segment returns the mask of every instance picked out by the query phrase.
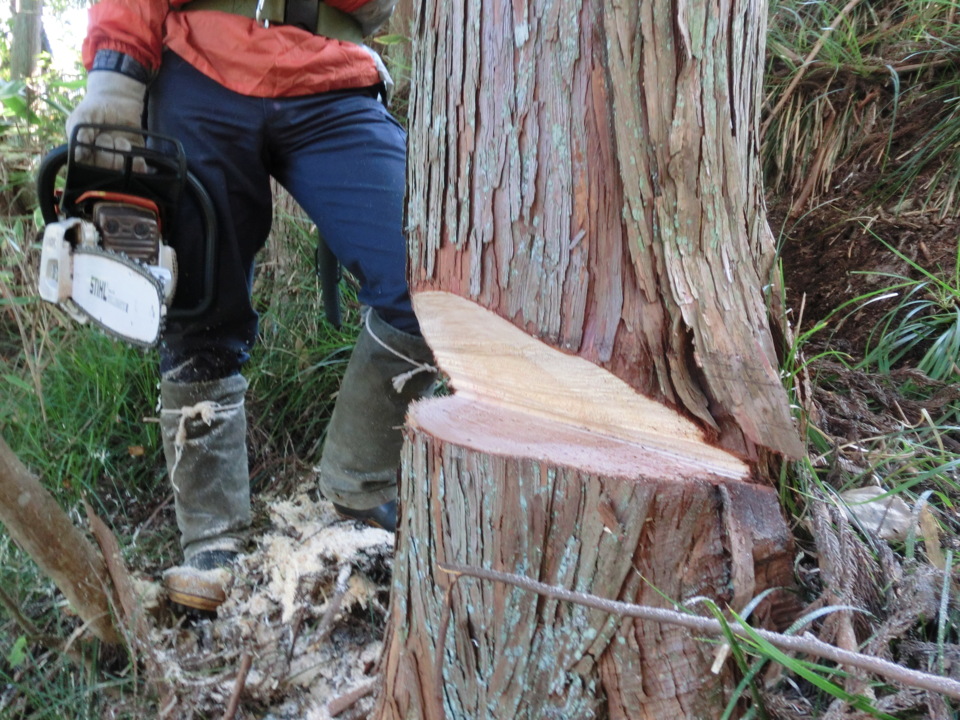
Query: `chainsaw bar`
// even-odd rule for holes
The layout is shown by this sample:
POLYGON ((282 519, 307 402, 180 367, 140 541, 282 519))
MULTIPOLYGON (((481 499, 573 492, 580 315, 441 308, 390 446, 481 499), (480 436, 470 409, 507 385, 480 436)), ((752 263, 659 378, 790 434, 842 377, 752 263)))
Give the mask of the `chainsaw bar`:
POLYGON ((90 246, 77 246, 73 253, 73 291, 71 299, 81 313, 107 333, 127 342, 144 347, 153 347, 159 342, 165 315, 163 285, 146 267, 123 255, 90 246))

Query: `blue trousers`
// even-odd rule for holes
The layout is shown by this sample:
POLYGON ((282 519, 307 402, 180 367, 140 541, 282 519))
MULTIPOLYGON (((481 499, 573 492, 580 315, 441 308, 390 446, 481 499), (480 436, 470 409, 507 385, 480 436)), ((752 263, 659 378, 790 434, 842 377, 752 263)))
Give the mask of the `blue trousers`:
MULTIPOLYGON (((197 318, 168 322, 160 348, 161 372, 166 379, 182 382, 213 380, 235 374, 248 358, 257 334, 258 316, 251 302, 254 256, 265 244, 272 222, 271 176, 287 189, 310 217, 341 264, 360 282, 359 301, 373 308, 387 323, 404 332, 420 334, 408 293, 403 215, 406 163, 406 134, 368 88, 289 98, 263 99, 236 94, 202 74, 169 50, 149 91, 148 128, 181 140, 191 169, 208 191, 215 205, 219 236, 214 299, 209 311, 197 318)), ((180 268, 174 307, 195 307, 203 290, 202 222, 193 202, 185 197, 170 235, 180 268)))

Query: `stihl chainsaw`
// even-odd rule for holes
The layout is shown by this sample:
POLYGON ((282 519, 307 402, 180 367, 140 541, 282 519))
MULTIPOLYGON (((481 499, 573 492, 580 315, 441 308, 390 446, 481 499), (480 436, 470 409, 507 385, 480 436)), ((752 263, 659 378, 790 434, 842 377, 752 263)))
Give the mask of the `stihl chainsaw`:
POLYGON ((212 203, 202 185, 188 170, 182 147, 175 139, 148 132, 110 126, 78 125, 68 143, 45 156, 38 175, 38 194, 44 223, 39 278, 40 298, 60 306, 79 323, 91 322, 113 337, 144 347, 157 345, 167 317, 188 317, 203 312, 212 301, 216 250, 216 223, 212 203), (177 262, 167 234, 178 205, 185 193, 192 196, 204 223, 205 265, 202 276, 204 291, 197 306, 169 311, 177 285, 177 262), (143 136, 143 146, 125 150, 108 150, 123 159, 120 169, 106 169, 82 160, 105 150, 79 140, 81 130, 93 128, 92 136, 105 131, 135 132, 143 136), (64 190, 55 191, 57 174, 66 165, 64 190))

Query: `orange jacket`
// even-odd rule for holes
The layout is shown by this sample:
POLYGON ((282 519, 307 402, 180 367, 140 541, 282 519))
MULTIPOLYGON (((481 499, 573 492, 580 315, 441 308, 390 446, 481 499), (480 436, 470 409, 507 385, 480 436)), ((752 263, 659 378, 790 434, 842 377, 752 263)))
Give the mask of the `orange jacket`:
MULTIPOLYGON (((252 19, 217 11, 200 10, 187 12, 176 10, 188 0, 103 0, 89 10, 89 29, 83 45, 83 62, 89 70, 97 50, 115 50, 131 56, 152 71, 159 67, 163 47, 169 48, 204 74, 236 92, 257 97, 288 97, 340 89, 375 85, 381 79, 370 51, 359 45, 312 34, 292 26, 261 27, 252 19)), ((327 0, 328 4, 346 12, 352 12, 369 0, 327 0)))

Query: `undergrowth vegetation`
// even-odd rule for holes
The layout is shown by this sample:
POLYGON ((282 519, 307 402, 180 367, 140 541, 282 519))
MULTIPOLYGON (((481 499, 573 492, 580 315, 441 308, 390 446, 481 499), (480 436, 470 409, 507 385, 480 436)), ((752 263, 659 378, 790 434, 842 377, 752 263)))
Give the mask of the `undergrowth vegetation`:
MULTIPOLYGON (((926 671, 956 676, 958 601, 953 554, 960 538, 957 505, 960 500, 960 303, 957 186, 960 181, 957 50, 960 34, 954 2, 880 3, 779 2, 771 10, 762 153, 772 217, 781 223, 784 263, 811 266, 805 285, 794 266, 792 297, 797 343, 785 353, 798 404, 802 406, 809 456, 783 474, 782 498, 797 523, 798 575, 807 612, 836 607, 807 628, 823 640, 926 671)), ((764 702, 751 711, 755 717, 954 718, 956 710, 942 696, 872 684, 854 668, 815 670, 835 685, 818 684, 791 667, 788 682, 764 683, 764 702)))
MULTIPOLYGON (((960 260, 956 224, 960 175, 960 89, 957 4, 943 0, 910 4, 782 0, 771 5, 762 152, 770 202, 786 243, 811 242, 797 230, 822 208, 845 196, 844 220, 857 226, 842 242, 875 241, 896 261, 890 269, 864 270, 871 281, 815 316, 794 301, 795 344, 785 350, 784 375, 793 390, 810 456, 784 469, 780 492, 797 530, 799 598, 810 621, 802 627, 820 638, 935 673, 960 674, 954 551, 960 544, 960 260), (952 243, 952 255, 929 258, 891 231, 906 217, 935 216, 952 243), (834 342, 853 325, 860 325, 860 345, 834 342), (876 502, 884 503, 879 525, 858 511, 876 502), (869 501, 847 493, 872 485, 882 492, 869 501), (900 531, 886 535, 895 517, 900 531)), ((27 84, 0 77, 0 436, 73 514, 85 498, 131 543, 123 548, 133 566, 154 571, 178 556, 158 433, 156 357, 77 326, 36 296, 37 222, 31 178, 40 156, 61 141, 63 122, 83 86, 79 76, 62 78, 48 68, 27 84)), ((315 463, 337 388, 358 327, 355 287, 347 277, 342 289, 346 321, 340 331, 325 323, 313 263, 316 233, 289 199, 278 193, 275 226, 257 273, 254 295, 261 318, 259 343, 248 366, 251 470, 257 490, 290 481, 315 463)), ((135 670, 118 658, 76 658, 62 648, 76 625, 50 582, 4 537, 0 539, 0 717, 101 717, 109 704, 115 717, 140 717, 135 670)), ((735 647, 748 679, 739 690, 751 702, 746 718, 956 717, 942 697, 873 685, 853 671, 777 659, 760 645, 735 647)))
MULTIPOLYGON (((0 234, 0 435, 79 523, 79 503, 85 499, 128 542, 123 551, 133 567, 156 571, 180 559, 158 426, 158 360, 155 352, 125 346, 88 327, 79 327, 60 310, 40 301, 36 291, 39 222, 33 178, 40 156, 62 142, 65 117, 81 95, 83 79, 58 77, 50 70, 29 83, 0 81, 2 170, 0 234)), ((315 230, 279 188, 273 231, 258 266, 255 282, 256 309, 261 313, 259 342, 245 371, 251 387, 248 404, 252 482, 258 492, 278 483, 293 483, 316 462, 337 389, 358 329, 359 314, 354 283, 348 278, 342 283, 343 327, 336 330, 325 321, 313 260, 317 240, 315 230)), ((92 657, 81 662, 87 671, 77 672, 77 656, 62 650, 75 625, 53 585, 40 572, 4 535, 0 536, 0 603, 5 609, 0 655, 0 717, 101 718, 108 701, 114 717, 141 717, 135 674, 125 661, 92 657)))

